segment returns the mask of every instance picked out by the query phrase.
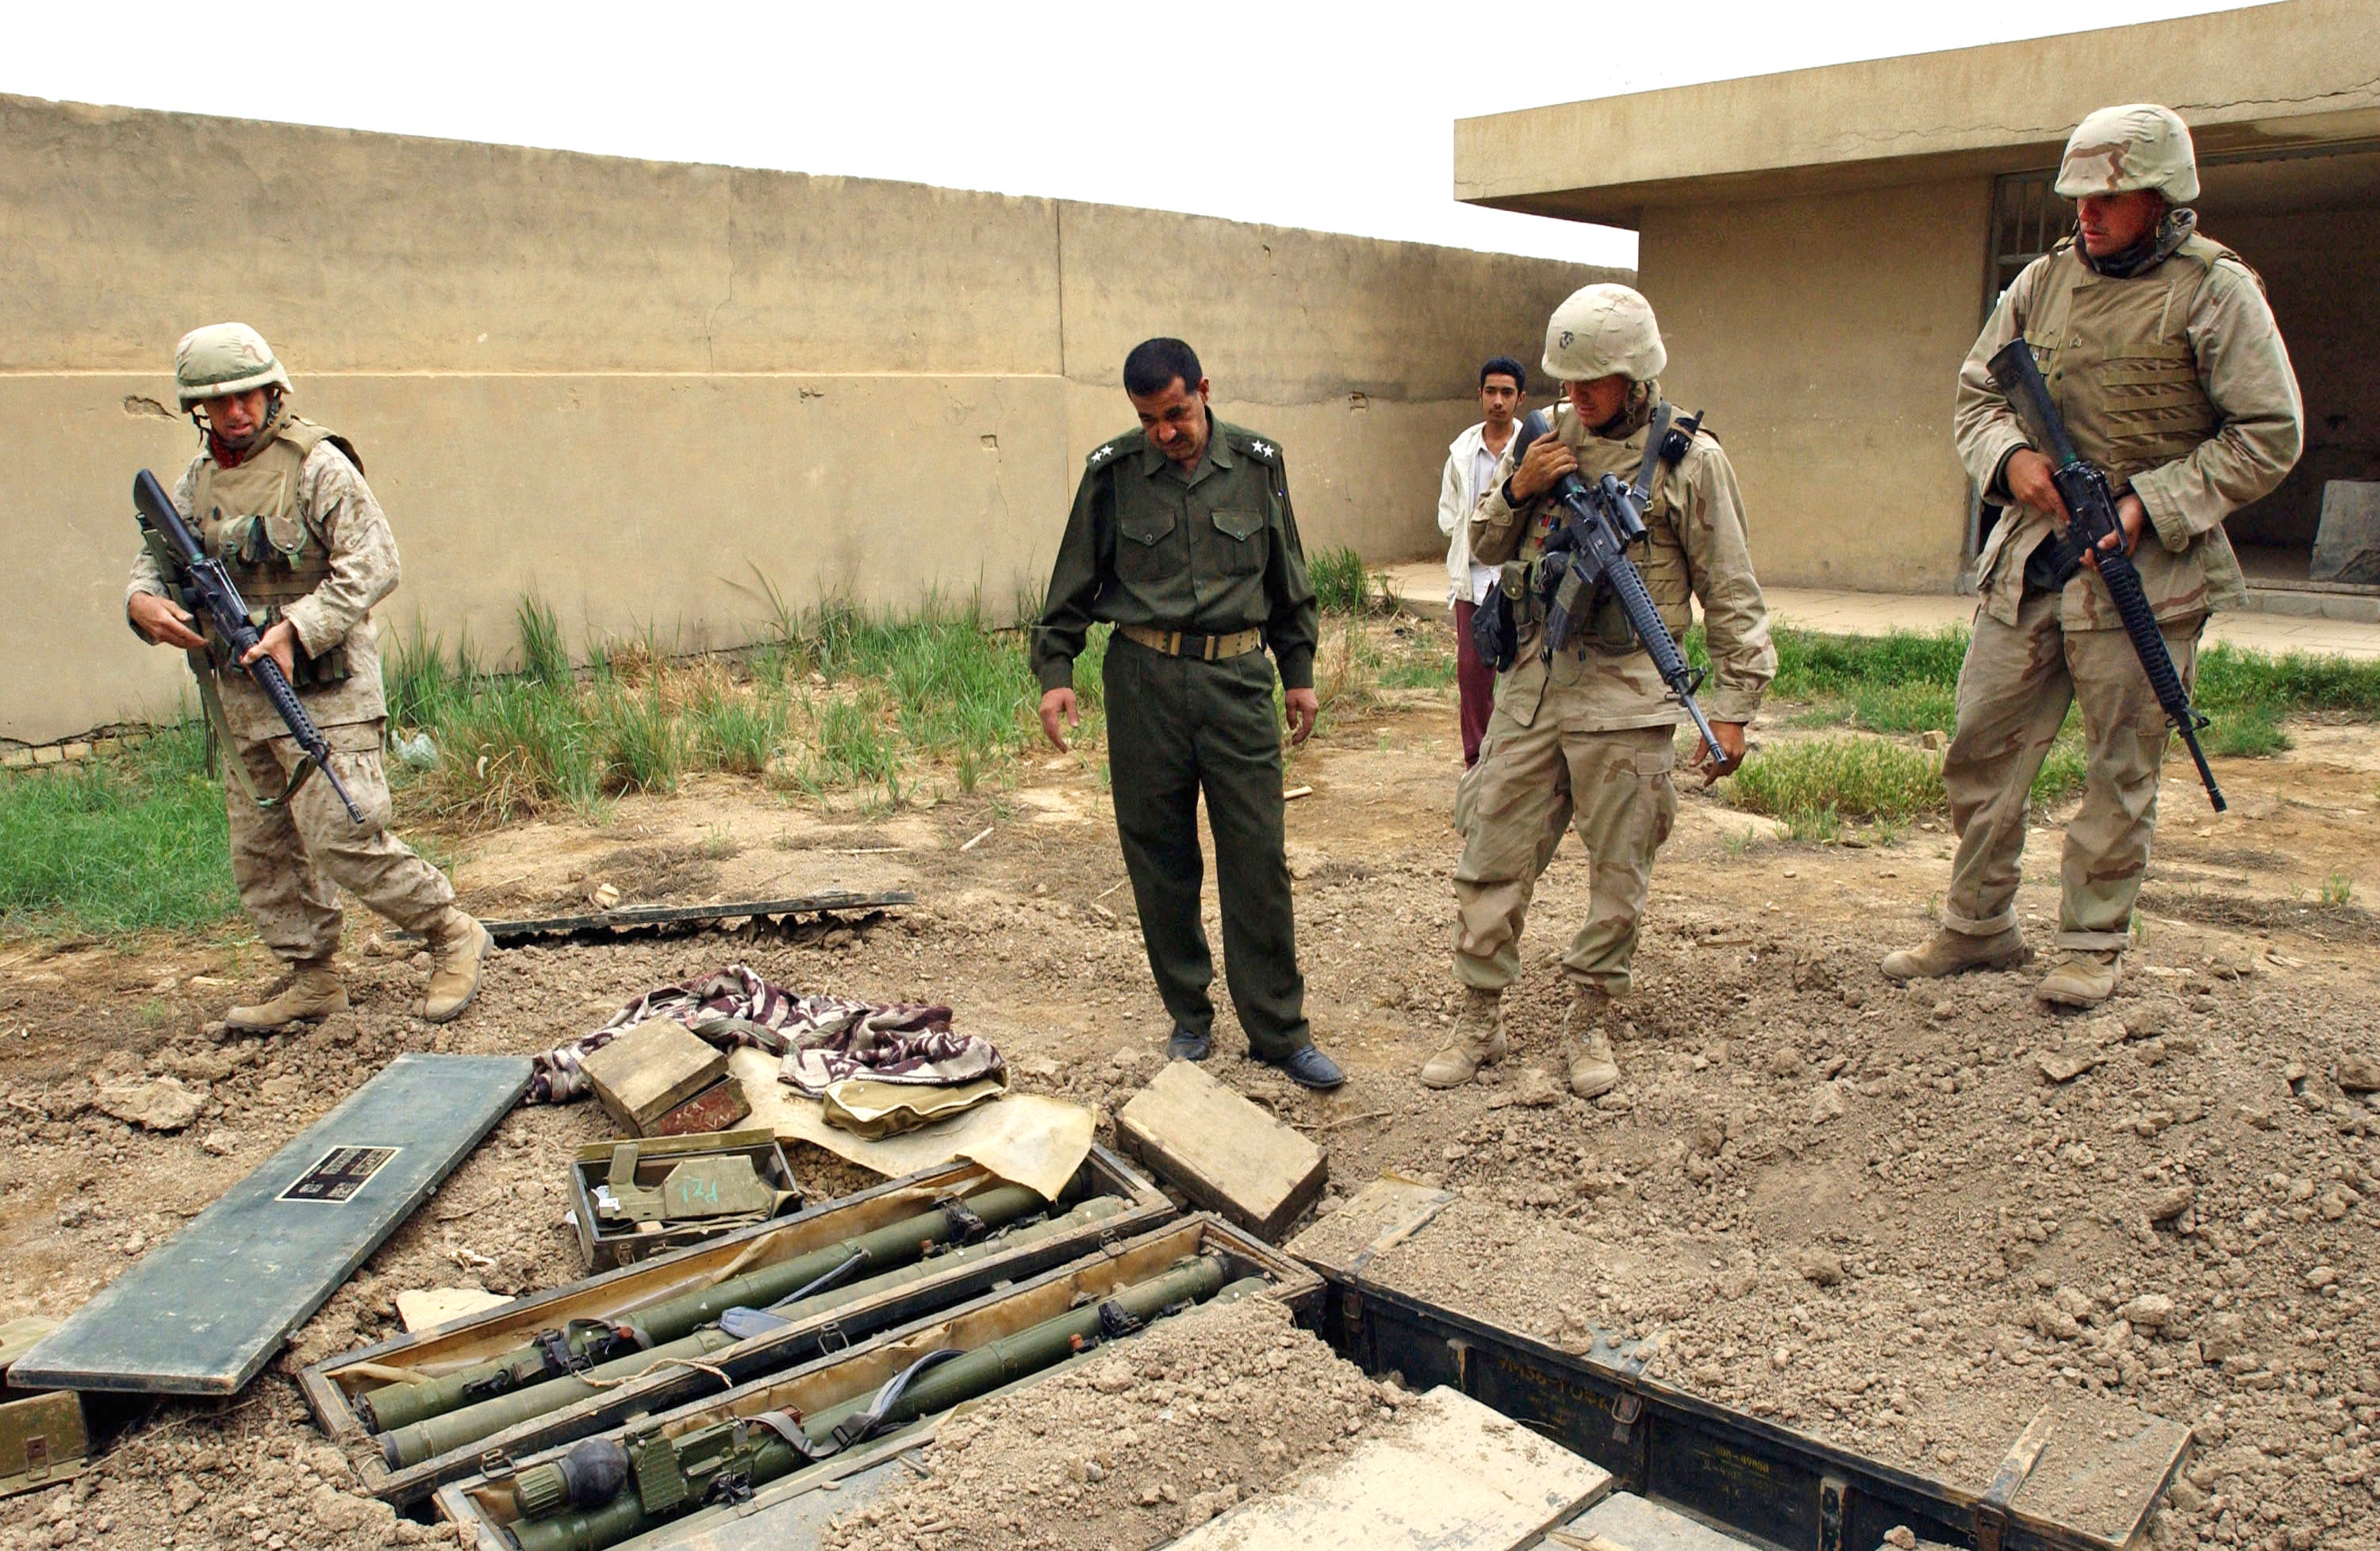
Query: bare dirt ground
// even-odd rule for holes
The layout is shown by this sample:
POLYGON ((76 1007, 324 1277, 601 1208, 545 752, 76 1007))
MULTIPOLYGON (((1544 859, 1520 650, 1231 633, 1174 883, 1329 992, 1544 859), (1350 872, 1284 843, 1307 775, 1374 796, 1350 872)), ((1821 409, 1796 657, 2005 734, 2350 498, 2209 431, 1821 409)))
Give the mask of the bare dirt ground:
MULTIPOLYGON (((2380 1545, 2380 1319, 2374 1314, 2373 1103, 2337 1084, 2342 1057, 2380 1055, 2380 917, 2322 897, 2334 875, 2380 888, 2380 733, 2305 726, 2280 759, 2219 762, 2234 811, 2216 820, 2182 766, 2168 772, 2158 854, 2122 990, 2096 1016, 2052 1016, 2028 995, 2042 967, 1901 990, 1878 975, 1877 956, 1923 934, 1948 874, 1949 836, 1922 825, 1896 846, 1786 845, 1709 797, 1690 796, 1655 878, 1621 1090, 1590 1106, 1559 1090, 1557 950, 1585 909, 1586 865, 1570 843, 1541 884, 1512 1013, 1516 1049, 1485 1085, 1432 1095, 1411 1079, 1449 1023, 1450 806, 1459 758, 1450 697, 1416 691, 1333 725, 1292 768, 1316 793, 1289 808, 1303 955, 1318 1036, 1352 1071, 1339 1094, 1316 1097, 1241 1059, 1226 1011, 1212 1070, 1330 1147, 1335 1200, 1386 1169, 1445 1183, 1466 1199, 1376 1268, 1397 1281, 1560 1341, 1593 1324, 1661 1333, 1663 1377, 1892 1461, 1973 1486, 2044 1402, 2086 1396, 2195 1425, 2197 1459, 2158 1521, 2160 1542, 2344 1551, 2380 1545)), ((591 1026, 639 988, 740 961, 794 987, 947 1002, 1012 1055, 1022 1084, 1117 1108, 1158 1066, 1167 1028, 1147 976, 1096 759, 1030 759, 1014 786, 889 813, 793 806, 754 782, 721 778, 620 806, 605 827, 546 821, 440 841, 473 908, 505 915, 574 903, 607 881, 631 903, 905 885, 923 903, 859 931, 649 939, 504 952, 477 1006, 443 1031, 410 1016, 423 972, 360 919, 350 923, 355 1011, 310 1034, 219 1043, 203 1025, 272 967, 239 934, 130 944, 26 942, 0 951, 0 1315, 67 1312, 402 1049, 533 1051, 591 1026), (183 1130, 156 1133, 110 1115, 127 1086, 170 1074, 200 1107, 183 1130)), ((412 1544, 442 1534, 362 1499, 298 1400, 293 1375, 308 1361, 393 1332, 395 1291, 470 1283, 508 1294, 579 1274, 562 1205, 568 1149, 607 1133, 593 1106, 517 1109, 234 1405, 101 1408, 110 1452, 79 1484, 0 1503, 0 1547, 412 1544)), ((2055 924, 2058 829, 2036 830, 2020 910, 2037 946, 2055 924)), ((814 1195, 854 1187, 853 1174, 804 1157, 814 1195)), ((1156 1514, 1117 1518, 1119 1545, 1171 1530, 1156 1514)))

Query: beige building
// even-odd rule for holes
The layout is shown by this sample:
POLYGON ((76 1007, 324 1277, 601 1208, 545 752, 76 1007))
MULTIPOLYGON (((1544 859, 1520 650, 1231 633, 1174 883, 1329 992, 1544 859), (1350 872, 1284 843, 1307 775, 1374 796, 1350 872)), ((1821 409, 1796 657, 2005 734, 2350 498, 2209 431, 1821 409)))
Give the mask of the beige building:
POLYGON ((1782 584, 1889 590, 1950 590, 1965 580, 1978 544, 1973 497, 1950 445, 1954 372, 2002 286, 2071 225, 2071 211, 2048 187, 2067 133, 2094 106, 2144 99, 2173 105, 2192 126, 2203 164, 2202 230, 2238 249, 2264 276, 2305 391, 2309 443, 2299 467, 2277 492, 2230 519, 2261 606, 2369 618, 2376 600, 2304 582, 2325 480, 2380 479, 2380 18, 2370 0, 2294 0, 2183 19, 1665 90, 1463 120, 1455 127, 1455 193, 1465 201, 1637 230, 1640 284, 1660 313, 1672 363, 1665 383, 1682 406, 1706 408, 1743 481, 1763 578, 1782 584))
POLYGON ((171 348, 195 324, 234 317, 260 327, 294 371, 303 411, 355 438, 404 549, 405 582, 381 613, 384 639, 414 629, 506 652, 519 594, 540 591, 575 637, 650 630, 687 649, 740 643, 768 626, 770 587, 798 609, 829 595, 894 608, 978 596, 999 617, 1042 587, 1085 454, 1131 421, 1119 388, 1122 357, 1143 336, 1178 333, 1199 348, 1225 413, 1281 439, 1305 541, 1395 560, 1439 545, 1433 502, 1447 441, 1475 416, 1476 363, 1532 345, 1552 304, 1597 273, 1559 263, 1061 200, 0 98, 0 570, 16 588, 0 618, 0 744, 46 742, 119 720, 172 713, 188 681, 178 656, 140 647, 122 624, 121 593, 135 539, 128 488, 143 466, 173 482, 196 437, 172 411, 171 348))

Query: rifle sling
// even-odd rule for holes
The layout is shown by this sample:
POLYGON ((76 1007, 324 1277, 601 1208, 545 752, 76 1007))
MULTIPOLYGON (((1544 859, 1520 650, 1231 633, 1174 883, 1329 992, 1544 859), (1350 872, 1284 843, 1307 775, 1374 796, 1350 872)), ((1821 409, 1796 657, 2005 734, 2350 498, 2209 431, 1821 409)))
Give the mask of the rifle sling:
POLYGON ((1640 506, 1647 505, 1674 415, 1673 407, 1666 400, 1657 406, 1648 426, 1644 454, 1632 492, 1640 506))

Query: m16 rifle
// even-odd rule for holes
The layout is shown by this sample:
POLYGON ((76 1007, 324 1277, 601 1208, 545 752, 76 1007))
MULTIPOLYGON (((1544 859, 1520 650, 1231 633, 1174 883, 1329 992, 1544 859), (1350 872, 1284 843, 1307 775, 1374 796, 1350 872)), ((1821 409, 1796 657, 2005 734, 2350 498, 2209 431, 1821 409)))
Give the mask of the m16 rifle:
POLYGON ((2228 808, 2197 736, 2210 721, 2192 706, 2146 597, 2140 575, 2126 551, 2113 488, 2105 472, 2079 455, 2054 404, 2028 343, 2020 336, 1996 354, 1988 364, 1994 385, 2008 398, 2035 447, 2051 460, 2052 479, 2069 513, 2069 527, 2056 541, 2056 578, 2061 587, 2075 575, 2086 554, 2091 555, 2159 704, 2185 745, 2216 812, 2228 808), (2098 548, 2112 534, 2118 540, 2113 548, 2098 548))
MULTIPOLYGON (((1691 666, 1666 625, 1629 553, 1631 548, 1647 538, 1644 516, 1653 480, 1671 435, 1692 436, 1694 426, 1671 428, 1668 405, 1663 405, 1648 429, 1646 454, 1633 487, 1607 473, 1591 485, 1574 471, 1562 476, 1549 492, 1569 516, 1545 541, 1539 586, 1545 607, 1543 657, 1568 648, 1606 590, 1618 600, 1633 635, 1647 651, 1670 697, 1686 711, 1716 767, 1724 769, 1730 761, 1694 697, 1705 675, 1691 666)), ((1533 442, 1552 429, 1542 412, 1531 412, 1517 432, 1512 456, 1516 467, 1533 442)))
POLYGON ((1188 1256, 1162 1273, 1019 1332, 972 1349, 944 1348, 926 1353, 874 1389, 806 1414, 774 1410, 669 1434, 658 1428, 583 1441, 560 1459, 521 1470, 513 1493, 520 1516, 507 1528, 519 1551, 600 1551, 700 1507, 745 1502, 756 1489, 1028 1375, 1045 1370, 1106 1339, 1121 1339, 1159 1317, 1210 1300, 1257 1290, 1266 1284, 1257 1277, 1225 1285, 1226 1263, 1212 1254, 1188 1256))
MULTIPOLYGON (((277 797, 257 799, 267 808, 286 804, 309 775, 319 769, 357 825, 364 823, 362 812, 332 767, 327 741, 308 714, 276 660, 266 653, 243 665, 241 660, 257 646, 261 635, 222 561, 205 551, 153 475, 144 468, 135 479, 133 502, 145 543, 161 566, 183 608, 204 622, 224 648, 225 664, 246 672, 285 723, 304 756, 277 797)), ((237 754, 226 746, 224 758, 236 761, 237 754)))

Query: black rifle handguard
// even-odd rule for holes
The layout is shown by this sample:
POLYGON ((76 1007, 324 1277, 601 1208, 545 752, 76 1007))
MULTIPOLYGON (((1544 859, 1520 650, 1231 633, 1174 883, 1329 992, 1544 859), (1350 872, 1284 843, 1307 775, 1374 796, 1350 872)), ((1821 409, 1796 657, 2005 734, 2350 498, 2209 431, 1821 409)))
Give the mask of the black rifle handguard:
POLYGON ((2227 811, 2228 804, 2213 774, 2197 734, 2210 723, 2191 703, 2149 603, 2138 571, 2127 553, 2112 486, 2105 472, 2080 456, 2054 405, 2029 344, 2020 336, 1992 357, 1988 367, 1995 386, 2007 396, 2036 445, 2052 462, 2052 479, 2070 517, 2058 553, 2060 571, 2070 577, 2084 554, 2094 554, 2099 574, 2158 703, 2185 745, 2216 812, 2227 811), (2119 540, 2113 549, 2097 548, 2111 534, 2119 540))
MULTIPOLYGON (((241 660, 259 644, 261 634, 223 563, 204 551, 153 474, 144 468, 135 479, 134 500, 140 524, 162 538, 178 573, 173 580, 194 613, 201 615, 225 647, 227 664, 242 669, 266 697, 306 757, 275 803, 285 802, 310 771, 319 769, 342 802, 354 824, 363 824, 363 814, 331 766, 327 740, 312 721, 276 660, 267 653, 244 665, 241 660)), ((225 749, 225 759, 238 757, 234 750, 225 749)))

